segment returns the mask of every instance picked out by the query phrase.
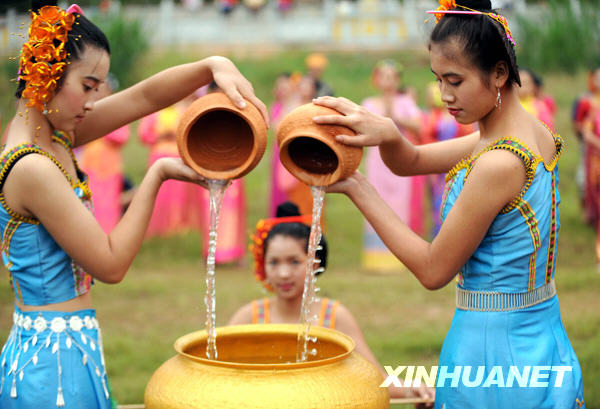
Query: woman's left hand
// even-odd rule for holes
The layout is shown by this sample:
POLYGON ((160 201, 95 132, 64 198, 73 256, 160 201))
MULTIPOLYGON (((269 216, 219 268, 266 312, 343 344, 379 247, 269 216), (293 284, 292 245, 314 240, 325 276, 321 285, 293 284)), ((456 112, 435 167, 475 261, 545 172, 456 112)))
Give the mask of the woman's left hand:
POLYGON ((269 117, 267 109, 265 105, 255 94, 252 84, 242 75, 234 64, 228 58, 217 56, 209 57, 211 71, 215 82, 218 86, 231 100, 238 108, 243 109, 246 105, 245 98, 259 109, 268 127, 269 124, 269 117))

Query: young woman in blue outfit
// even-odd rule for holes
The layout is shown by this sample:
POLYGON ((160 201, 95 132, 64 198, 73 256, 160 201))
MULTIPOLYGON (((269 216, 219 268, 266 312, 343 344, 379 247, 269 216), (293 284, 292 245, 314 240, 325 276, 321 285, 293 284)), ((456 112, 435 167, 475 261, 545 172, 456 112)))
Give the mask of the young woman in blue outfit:
POLYGON ((150 167, 126 213, 110 234, 105 234, 91 212, 91 196, 85 175, 79 168, 71 149, 105 135, 126 124, 171 105, 213 79, 240 108, 245 104, 242 96, 258 107, 267 119, 265 106, 255 97, 250 84, 229 60, 221 57, 212 57, 165 70, 123 91, 98 100, 98 88, 105 81, 109 68, 109 45, 103 33, 75 5, 64 11, 54 5, 47 5, 33 12, 29 35, 20 56, 17 115, 12 119, 0 161, 0 228, 2 232, 1 253, 10 275, 15 297, 14 325, 0 357, 0 407, 4 409, 65 407, 90 409, 112 407, 103 355, 100 329, 92 307, 90 291, 94 279, 109 283, 117 283, 122 280, 142 242, 160 184, 169 178, 204 184, 203 179, 178 159, 161 159, 150 167))
POLYGON ((378 146, 382 159, 395 174, 404 175, 448 173, 442 209, 443 226, 431 244, 413 233, 379 196, 360 172, 328 189, 346 194, 364 215, 390 249, 428 290, 441 288, 457 277, 457 309, 441 351, 436 388, 436 408, 584 408, 581 369, 562 324, 554 280, 559 223, 558 161, 563 149, 563 140, 525 111, 519 103, 517 89, 520 83, 514 51, 514 41, 505 19, 492 10, 490 1, 441 1, 436 17, 440 20, 431 34, 429 46, 431 69, 438 82, 446 108, 462 125, 477 122, 479 131, 469 136, 429 145, 413 146, 398 130, 390 119, 375 115, 344 98, 322 97, 314 102, 336 109, 344 115, 315 118, 316 123, 341 124, 353 129, 357 136, 339 136, 339 142, 359 146, 378 146))

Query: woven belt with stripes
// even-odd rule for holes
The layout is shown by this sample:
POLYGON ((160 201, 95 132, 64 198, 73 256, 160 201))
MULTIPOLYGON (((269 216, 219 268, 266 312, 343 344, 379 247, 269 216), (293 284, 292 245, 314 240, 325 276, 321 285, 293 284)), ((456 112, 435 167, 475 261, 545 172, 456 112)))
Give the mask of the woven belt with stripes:
POLYGON ((458 309, 473 311, 512 311, 527 308, 543 302, 555 296, 556 290, 554 278, 550 282, 531 291, 522 293, 505 293, 489 291, 475 291, 463 289, 459 287, 456 288, 456 304, 458 309))

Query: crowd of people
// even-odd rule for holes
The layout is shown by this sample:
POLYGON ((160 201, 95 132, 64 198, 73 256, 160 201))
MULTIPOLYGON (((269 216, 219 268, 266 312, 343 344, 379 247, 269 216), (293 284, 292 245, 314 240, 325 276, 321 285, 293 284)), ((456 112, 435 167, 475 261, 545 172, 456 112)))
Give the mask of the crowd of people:
MULTIPOLYGON (((90 295, 95 280, 116 284, 124 278, 144 239, 207 226, 206 180, 183 163, 176 153, 175 126, 183 110, 202 93, 220 89, 240 108, 250 102, 275 129, 283 116, 301 104, 310 102, 337 110, 341 114, 315 117, 316 124, 339 124, 354 130, 353 135, 337 135, 338 143, 368 148, 365 170, 326 188, 328 193, 345 194, 366 218, 364 268, 395 272, 405 266, 427 290, 437 290, 457 278, 455 315, 441 350, 439 365, 451 372, 468 367, 502 368, 569 367, 570 371, 547 374, 548 388, 490 388, 470 385, 471 380, 447 387, 438 383, 435 392, 435 408, 524 407, 584 407, 582 371, 561 320, 554 279, 559 225, 558 163, 563 149, 563 139, 553 131, 555 104, 542 90, 542 80, 530 70, 517 69, 513 38, 506 20, 491 9, 490 0, 441 1, 429 42, 431 70, 438 84, 427 86, 425 107, 420 107, 414 87, 402 83, 402 66, 388 59, 375 65, 371 78, 378 93, 359 104, 333 96, 335 90, 322 79, 328 60, 322 53, 308 56, 304 73, 281 74, 275 81, 275 101, 270 110, 255 96, 252 86, 228 58, 212 57, 166 69, 121 92, 109 74, 110 47, 104 33, 75 4, 64 11, 54 3, 34 8, 29 35, 20 55, 16 114, 7 127, 0 165, 0 227, 3 231, 1 251, 15 297, 14 325, 1 354, 0 408, 72 407, 109 408, 112 403, 99 326, 90 295), (138 138, 149 147, 148 169, 140 185, 132 187, 124 176, 121 149, 130 137, 129 123, 139 120, 138 138), (94 218, 91 187, 98 198, 94 218), (428 224, 427 210, 436 221, 428 224)), ((259 222, 253 239, 254 274, 274 296, 249 302, 233 316, 230 323, 295 322, 302 297, 309 231, 310 193, 282 167, 273 148, 269 217, 259 222)), ((585 146, 584 201, 590 223, 598 224, 598 168, 600 125, 598 106, 599 70, 590 73, 590 90, 574 104, 574 120, 585 146)), ((218 262, 237 262, 244 256, 246 213, 244 185, 241 179, 225 196, 218 262)), ((337 329, 353 337, 360 354, 381 370, 350 311, 337 300, 323 299, 313 310, 319 325, 337 329)), ((432 389, 390 386, 390 395, 432 397, 432 389)), ((328 262, 325 239, 319 248, 322 267, 328 262)))

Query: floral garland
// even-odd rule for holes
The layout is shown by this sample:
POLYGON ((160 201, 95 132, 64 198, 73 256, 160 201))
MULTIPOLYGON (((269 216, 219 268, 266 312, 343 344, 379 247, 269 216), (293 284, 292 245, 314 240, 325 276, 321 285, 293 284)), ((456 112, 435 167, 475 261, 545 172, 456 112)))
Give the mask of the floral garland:
POLYGON ((60 79, 66 68, 67 62, 63 61, 68 57, 65 48, 65 44, 68 39, 68 33, 72 28, 76 18, 74 14, 66 12, 55 6, 43 6, 38 13, 32 12, 31 17, 32 22, 29 28, 29 40, 23 45, 19 62, 19 78, 27 82, 21 97, 28 100, 26 106, 36 108, 41 112, 45 112, 45 104, 52 98, 52 93, 57 87, 60 79))
POLYGON ((269 284, 265 282, 266 277, 265 266, 264 242, 272 228, 276 225, 284 223, 301 223, 310 226, 312 221, 312 215, 304 215, 302 216, 281 217, 259 220, 256 226, 256 232, 250 235, 250 238, 252 242, 249 247, 254 256, 254 270, 255 278, 262 283, 270 291, 274 290, 269 284))

